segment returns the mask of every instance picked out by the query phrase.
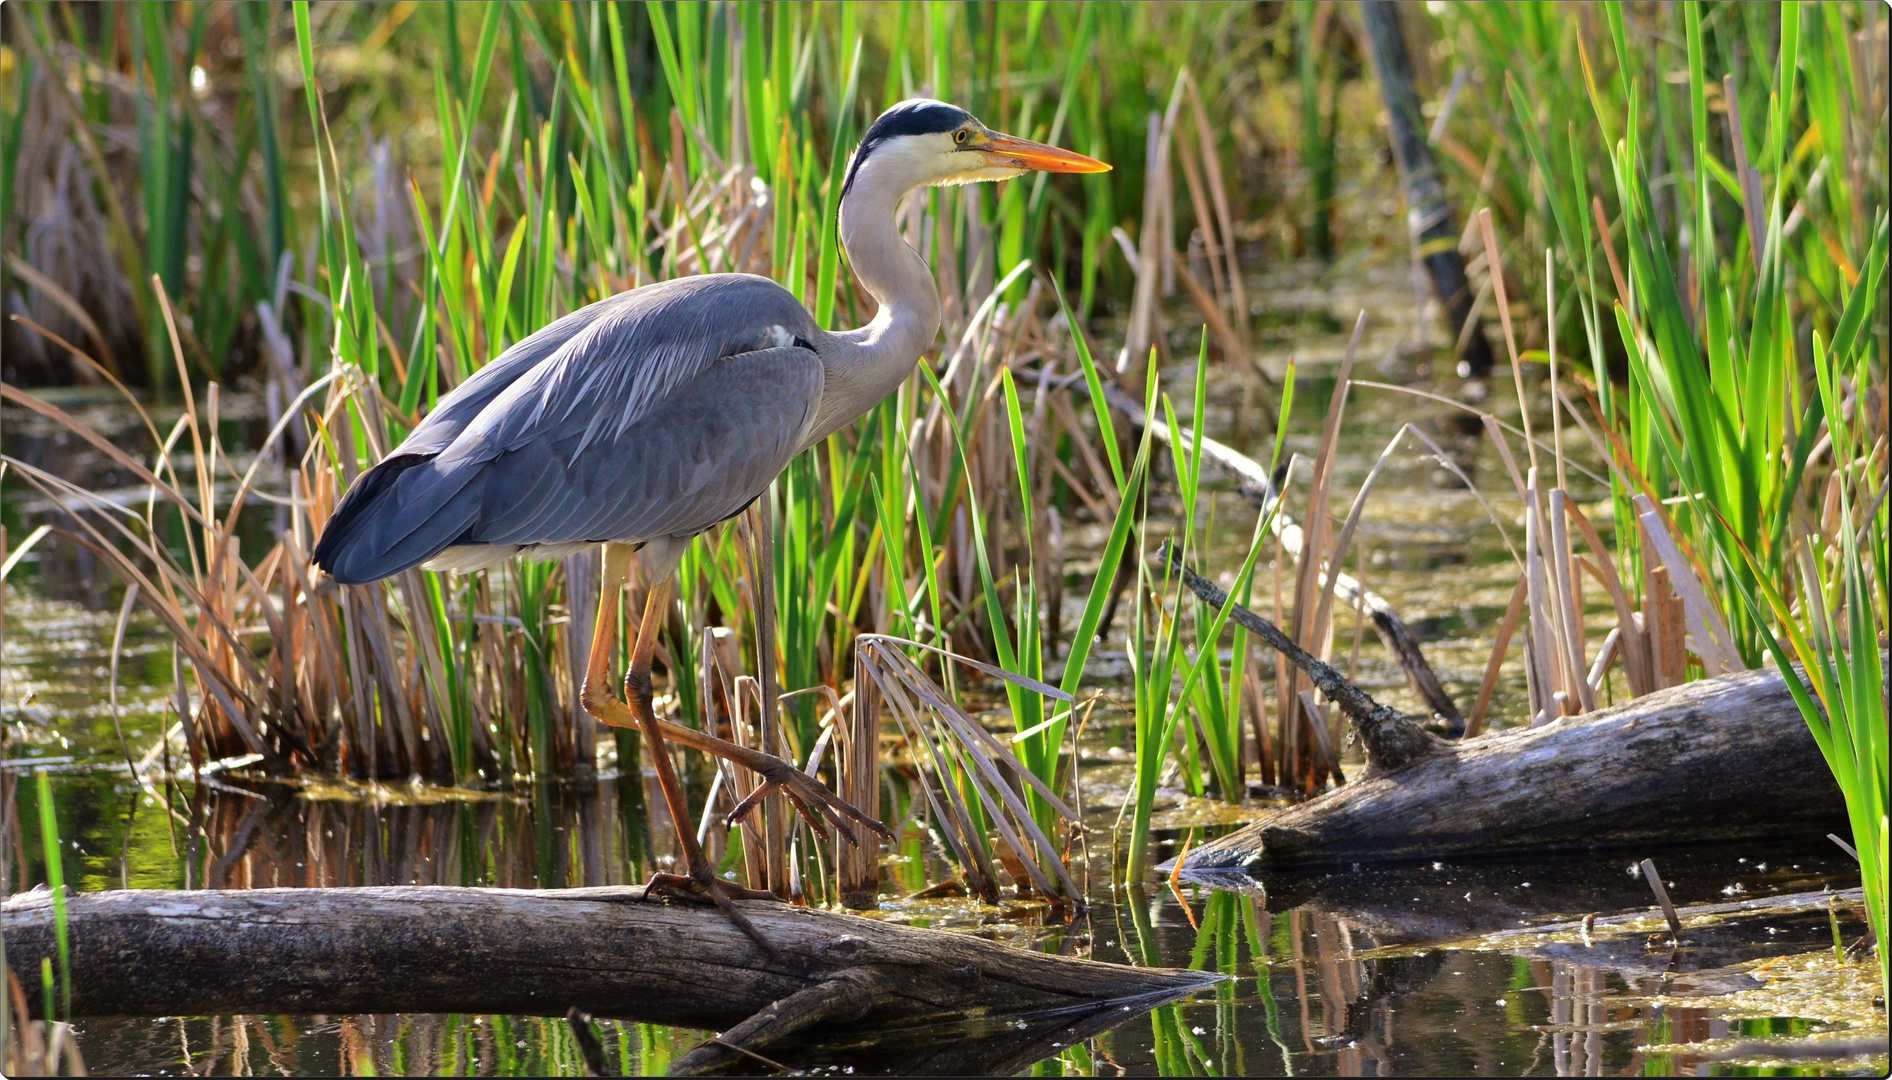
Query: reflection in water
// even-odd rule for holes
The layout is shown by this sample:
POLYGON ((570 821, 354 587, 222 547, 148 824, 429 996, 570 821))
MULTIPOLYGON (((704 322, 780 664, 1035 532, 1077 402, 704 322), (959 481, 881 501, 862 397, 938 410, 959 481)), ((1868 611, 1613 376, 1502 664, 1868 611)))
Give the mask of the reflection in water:
MULTIPOLYGON (((1703 996, 1755 983, 1729 964, 1831 946, 1825 910, 1703 929, 1693 950, 1650 954, 1639 938, 1517 945, 1509 953, 1421 944, 1548 919, 1647 906, 1643 884, 1624 873, 1629 857, 1609 853, 1536 864, 1444 864, 1263 877, 1238 888, 1110 889, 1107 866, 1090 868, 1097 892, 1087 919, 1046 926, 1042 907, 887 900, 880 917, 969 928, 1028 947, 1115 962, 1204 968, 1232 978, 1198 999, 1080 1021, 1052 1016, 1023 1019, 1025 1029, 961 1024, 787 1044, 770 1056, 802 1069, 853 1066, 860 1075, 943 1067, 973 1054, 1003 1071, 1196 1075, 1271 1074, 1684 1073, 1711 1065, 1703 1053, 1670 1048, 1709 1039, 1822 1030, 1809 1018, 1732 1021, 1699 1003, 1703 996)), ((669 825, 646 783, 610 776, 590 786, 539 786, 508 793, 453 792, 427 787, 292 786, 226 778, 151 793, 131 787, 119 772, 66 775, 54 783, 67 879, 83 889, 130 887, 242 888, 412 884, 555 887, 638 882, 674 847, 669 825)), ((580 1074, 582 1060, 563 1019, 492 1016, 303 1016, 90 1020, 79 1024, 81 1045, 94 1072, 580 1074)), ((1849 883, 1822 849, 1809 843, 1657 854, 1679 904, 1849 883)), ((0 788, 8 813, 3 859, 9 883, 45 880, 34 786, 5 771, 0 788)), ((657 1072, 703 1037, 690 1030, 599 1020, 612 1064, 633 1072, 657 1072)), ((885 869, 884 888, 944 876, 920 806, 885 869)))
MULTIPOLYGON (((90 1072, 95 1074, 216 1075, 585 1075, 581 1054, 565 1021, 546 1018, 443 1015, 235 1017, 93 1020, 78 1025, 90 1072)), ((625 1074, 664 1073, 670 1061, 702 1039, 702 1032, 599 1020, 607 1059, 625 1074)))
MULTIPOLYGON (((537 785, 517 795, 416 788, 371 788, 205 780, 188 795, 172 786, 168 805, 150 794, 118 787, 90 790, 117 804, 129 843, 121 857, 111 860, 108 880, 97 880, 104 861, 86 844, 80 887, 264 888, 399 885, 473 885, 509 888, 551 888, 633 883, 648 875, 650 832, 644 810, 649 793, 623 777, 584 786, 537 785), (164 859, 165 846, 176 852, 175 860, 164 859)), ((61 826, 88 817, 77 806, 87 800, 68 782, 57 797, 61 826)), ((28 853, 27 878, 43 873, 43 861, 28 853)))

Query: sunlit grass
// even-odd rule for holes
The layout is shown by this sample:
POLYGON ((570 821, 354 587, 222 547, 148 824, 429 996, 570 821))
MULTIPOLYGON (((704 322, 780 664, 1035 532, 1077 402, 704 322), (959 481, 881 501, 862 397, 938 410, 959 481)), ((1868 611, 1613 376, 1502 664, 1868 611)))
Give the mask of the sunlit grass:
MULTIPOLYGON (((853 143, 880 107, 912 93, 951 97, 998 127, 1112 160, 1112 174, 922 193, 901 219, 936 271, 948 318, 939 351, 892 399, 790 465, 755 517, 692 546, 665 644, 664 707, 686 723, 767 726, 731 699, 783 690, 781 751, 804 762, 845 711, 858 638, 873 633, 956 702, 1003 693, 1005 752, 1050 792, 1068 791, 1076 726, 1099 705, 1085 671, 1098 649, 1128 647, 1138 754, 1126 818, 1132 872, 1144 870, 1159 788, 1240 801, 1252 770, 1242 727, 1264 704, 1250 644, 1151 562, 1165 540, 1265 610, 1273 559, 1279 618, 1312 651, 1332 650, 1338 578, 1370 477, 1345 524, 1328 512, 1343 378, 1313 463, 1299 562, 1258 522, 1247 547, 1207 551, 1202 451, 1210 382, 1254 364, 1238 243, 1321 248, 1337 207, 1343 10, 1297 3, 1270 19, 1247 5, 735 5, 237 8, 240 71, 205 62, 221 7, 122 7, 95 25, 61 4, 19 5, 14 79, 76 103, 70 137, 110 227, 109 270, 131 282, 144 370, 119 368, 104 334, 74 342, 104 369, 188 399, 188 416, 129 466, 158 492, 144 511, 80 529, 172 632, 195 701, 197 758, 264 752, 284 767, 482 785, 577 776, 614 763, 574 699, 598 572, 590 556, 463 577, 420 571, 341 597, 315 596, 298 575, 337 495, 479 365, 562 313, 629 288, 686 274, 746 270, 782 282, 828 327, 864 322, 874 303, 855 287, 835 232, 839 181, 853 143), (259 557, 239 542, 208 379, 265 378, 284 412, 289 530, 259 557), (1166 397, 1156 365, 1181 338, 1162 294, 1171 271, 1206 321, 1187 404, 1166 397), (1292 155, 1307 182, 1277 215, 1221 155, 1292 155), (1060 532, 1081 521, 1109 529, 1072 624, 1060 532), (138 148, 138 206, 120 207, 96 134, 118 122, 138 148), (1180 439, 1121 434, 1107 395, 1125 394, 1180 439), (1090 355, 1098 334, 1135 339, 1118 372, 1090 355), (987 682, 932 647, 989 664, 1021 681, 987 682), (1110 641, 1098 640, 1119 581, 1129 581, 1110 641), (732 657, 702 646, 714 628, 729 628, 732 657), (1265 127, 1278 85, 1290 122, 1265 127), (233 75, 250 103, 223 105, 233 75)), ((1447 5, 1429 20, 1442 58, 1476 73, 1434 128, 1451 189, 1477 225, 1464 246, 1505 330, 1522 429, 1482 416, 1526 509, 1518 600, 1533 721, 1588 708, 1613 665, 1585 635, 1580 566, 1593 561, 1617 611, 1615 664, 1647 691, 1654 630, 1725 626, 1671 659, 1675 680, 1789 654, 1809 663, 1808 712, 1842 780, 1883 918, 1885 750, 1857 727, 1879 716, 1857 645, 1886 633, 1883 430, 1859 419, 1863 387, 1884 387, 1884 132, 1861 107, 1860 6, 1834 3, 1773 15, 1732 5, 1646 9, 1447 5), (1588 522, 1571 496, 1564 441, 1594 436, 1613 519, 1588 522), (1549 394, 1524 373, 1539 360, 1553 367, 1549 394)), ((1273 780, 1309 793, 1340 776, 1329 717, 1277 666, 1273 780)), ((946 746, 929 761, 941 807, 960 799, 966 874, 991 878, 999 807, 971 759, 946 746)), ((23 103, 0 116, 7 176, 22 162, 23 103)), ((1061 839, 1052 803, 1025 783, 1031 825, 1061 839)), ((1282 458, 1293 376, 1281 395, 1270 474, 1282 458)), ((1502 632, 1480 698, 1509 669, 1502 632)), ((627 768, 636 740, 617 733, 615 765, 627 768)), ((11 185, 0 218, 19 228, 11 185)))
POLYGON ((1605 4, 1608 53, 1568 29, 1504 8, 1470 16, 1484 40, 1522 56, 1575 58, 1583 78, 1506 78, 1512 120, 1546 193, 1556 242, 1546 274, 1567 277, 1574 307, 1547 315, 1577 321, 1593 361, 1593 419, 1604 432, 1615 514, 1616 552, 1631 589, 1660 561, 1688 604, 1687 583, 1706 587, 1688 638, 1696 661, 1713 674, 1719 655, 1751 668, 1768 656, 1781 668, 1846 798, 1876 934, 1886 926, 1886 715, 1881 656, 1887 631, 1884 420, 1866 418, 1868 387, 1885 387, 1887 220, 1883 194, 1862 189, 1863 176, 1885 176, 1884 126, 1862 129, 1846 101, 1864 85, 1853 48, 1853 7, 1788 3, 1775 20, 1735 6, 1678 8, 1679 35, 1668 42, 1631 33, 1623 8, 1605 4), (1691 164, 1659 198, 1653 190, 1661 155, 1691 164), (1656 64, 1686 72, 1686 83, 1646 84, 1640 76, 1651 53, 1656 64), (1607 357, 1618 346, 1627 359, 1628 386, 1613 385, 1607 357), (1599 191, 1585 162, 1601 166, 1599 191))

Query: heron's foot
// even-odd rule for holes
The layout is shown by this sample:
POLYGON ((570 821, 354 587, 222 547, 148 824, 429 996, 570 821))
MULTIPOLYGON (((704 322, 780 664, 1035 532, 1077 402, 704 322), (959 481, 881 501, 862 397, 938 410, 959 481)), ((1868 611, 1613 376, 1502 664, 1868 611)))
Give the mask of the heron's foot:
POLYGON ((656 896, 697 904, 714 904, 766 954, 777 963, 786 966, 784 958, 731 901, 738 899, 783 902, 781 898, 768 891, 751 889, 714 877, 706 864, 688 875, 661 872, 653 874, 645 886, 645 899, 656 896))
POLYGON ((825 839, 824 817, 851 846, 859 847, 860 842, 849 820, 864 825, 885 838, 893 840, 893 833, 875 818, 837 796, 816 779, 786 760, 772 755, 758 754, 755 761, 745 760, 738 762, 761 776, 764 782, 730 811, 725 823, 732 825, 743 819, 769 795, 779 793, 787 797, 812 831, 825 839))

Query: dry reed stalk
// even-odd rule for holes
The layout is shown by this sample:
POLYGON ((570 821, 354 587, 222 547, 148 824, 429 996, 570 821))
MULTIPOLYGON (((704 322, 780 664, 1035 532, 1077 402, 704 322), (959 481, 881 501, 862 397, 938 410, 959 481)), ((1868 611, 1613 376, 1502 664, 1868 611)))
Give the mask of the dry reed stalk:
POLYGON ((1655 552, 1667 571, 1670 583, 1681 600, 1688 634, 1693 644, 1692 650, 1701 661, 1707 675, 1746 670, 1716 607, 1709 599, 1701 580, 1674 540, 1651 499, 1645 494, 1639 493, 1633 497, 1644 536, 1651 545, 1643 550, 1655 552))
POLYGON ((1558 698, 1564 691, 1559 651, 1556 647, 1557 625, 1546 566, 1543 517, 1539 503, 1538 475, 1534 465, 1528 472, 1525 493, 1526 530, 1525 534, 1527 599, 1527 686, 1530 694, 1531 726, 1537 727, 1563 714, 1564 710, 1558 698))
POLYGON ((1260 657, 1251 648, 1250 660, 1244 671, 1244 692, 1249 707, 1254 739, 1259 780, 1266 785, 1273 786, 1278 783, 1278 772, 1274 746, 1269 734, 1269 722, 1263 688, 1257 673, 1260 669, 1260 657))
MULTIPOLYGON (((967 785, 983 807, 991 825, 1014 854, 1031 885, 1051 900, 1082 903, 1082 896, 1063 861, 1063 853, 1042 833, 1016 784, 1030 788, 1066 821, 1076 821, 1077 813, 929 677, 901 649, 916 647, 1070 705, 1071 698, 1056 688, 932 646, 885 635, 864 635, 856 641, 857 671, 871 679, 907 727, 912 747, 926 746, 949 799, 957 797, 942 762, 956 762, 967 785), (921 712, 932 719, 932 738, 925 737, 921 712)), ((980 839, 967 827, 962 838, 965 848, 975 848, 980 839)), ((956 814, 961 804, 951 803, 956 814)))
MULTIPOLYGON (((586 667, 593 640, 600 583, 602 549, 569 556, 562 561, 564 592, 569 619, 564 635, 568 701, 567 723, 573 736, 573 760, 582 770, 590 771, 596 760, 598 727, 584 710, 581 698, 586 667)), ((415 619, 415 626, 426 626, 427 641, 421 652, 437 667, 440 642, 432 639, 432 628, 427 619, 415 619)), ((423 610, 416 604, 410 603, 410 611, 423 610)), ((698 698, 707 706, 707 694, 698 698)))
POLYGON ((1173 199, 1173 181, 1169 168, 1171 146, 1187 74, 1180 71, 1163 114, 1149 113, 1146 140, 1146 165, 1140 235, 1136 248, 1135 285, 1124 347, 1117 357, 1116 369, 1132 394, 1141 396, 1141 360, 1152 347, 1164 348, 1158 304, 1160 294, 1168 294, 1167 279, 1172 273, 1173 229, 1168 228, 1173 199))
POLYGON ((1111 521, 1115 517, 1121 498, 1111 473, 1090 439, 1086 437, 1068 397, 1064 395, 1051 395, 1051 408, 1063 430, 1072 434, 1072 443, 1089 470, 1091 483, 1086 484, 1073 474, 1055 454, 1048 455, 1049 462, 1078 496, 1099 522, 1111 521))
MULTIPOLYGON (((752 676, 738 675, 729 686, 731 740, 744 747, 761 747, 757 725, 749 721, 752 714, 759 719, 761 709, 760 686, 752 676)), ((754 814, 742 826, 742 844, 747 886, 756 889, 772 889, 770 871, 775 861, 769 846, 766 829, 754 814)), ((732 797, 738 804, 749 798, 760 785, 757 777, 742 770, 731 769, 731 778, 728 782, 732 797)))
POLYGON ((207 701, 214 701, 227 731, 250 751, 272 756, 250 726, 252 704, 247 686, 256 686, 263 673, 241 642, 236 622, 216 617, 231 605, 217 601, 218 590, 194 557, 188 570, 177 565, 157 536, 153 515, 157 494, 178 506, 187 519, 186 539, 194 535, 219 549, 228 543, 236 514, 222 531, 214 523, 214 502, 205 489, 210 477, 209 463, 200 452, 196 460, 201 500, 193 505, 173 486, 63 411, 9 386, 0 385, 0 397, 30 409, 70 430, 145 482, 153 493, 145 519, 23 463, 7 459, 53 502, 98 510, 104 523, 152 564, 158 575, 155 584, 102 532, 83 516, 74 518, 84 537, 62 528, 54 530, 93 551, 143 590, 147 604, 172 632, 189 638, 187 646, 207 701), (200 613, 194 630, 183 606, 185 601, 200 613), (126 517, 143 525, 142 535, 123 524, 126 517))
POLYGON ((1186 262, 1178 260, 1176 266, 1177 277, 1202 315, 1219 350, 1225 358, 1242 363, 1259 378, 1265 378, 1257 360, 1250 355, 1239 334, 1222 311, 1220 302, 1195 276, 1188 268, 1186 262))
MULTIPOLYGON (((1194 150, 1187 139, 1172 141, 1172 148, 1183 173, 1199 234, 1204 238, 1205 260, 1212 276, 1207 288, 1189 268, 1186 260, 1171 259, 1177 279, 1182 283, 1210 329, 1219 350, 1227 360, 1241 364, 1262 379, 1266 377, 1247 345, 1245 302, 1232 310, 1230 280, 1224 272, 1224 254, 1233 250, 1233 234, 1228 219, 1225 193, 1220 190, 1220 174, 1195 86, 1186 69, 1178 75, 1178 91, 1190 101, 1199 144, 1194 150), (1195 156, 1198 152, 1205 155, 1204 163, 1215 178, 1215 211, 1195 156)), ((1228 259, 1229 270, 1239 290, 1239 266, 1228 259)))
MULTIPOLYGON (((752 612, 756 628, 756 655, 759 696, 757 719, 758 740, 766 753, 782 755, 786 744, 781 729, 775 652, 773 547, 774 541, 771 509, 772 491, 756 501, 742 520, 748 531, 752 612)), ((763 803, 764 845, 770 890, 786 897, 787 871, 786 851, 787 845, 786 807, 784 797, 770 796, 763 803)))
MULTIPOLYGON (((872 680, 857 680, 853 695, 853 708, 847 715, 843 754, 838 771, 840 777, 839 794, 842 799, 879 820, 879 742, 880 702, 878 692, 872 680)), ((837 893, 843 905, 855 909, 871 909, 877 901, 879 885, 879 846, 873 843, 847 845, 837 836, 834 856, 837 872, 837 893)))
POLYGON ((1634 613, 1626 590, 1616 570, 1612 553, 1605 547, 1593 526, 1574 501, 1566 501, 1565 509, 1578 528, 1596 559, 1578 558, 1577 563, 1600 582, 1610 597, 1617 617, 1617 630, 1621 631, 1618 642, 1625 674, 1630 684, 1631 696, 1639 696, 1654 689, 1646 636, 1636 631, 1633 617, 1634 613))
POLYGON ((1549 492, 1546 512, 1554 575, 1553 593, 1560 618, 1558 626, 1562 655, 1562 692, 1567 695, 1564 714, 1569 715, 1594 710, 1595 702, 1584 674, 1585 667, 1580 582, 1573 568, 1567 521, 1565 492, 1561 486, 1549 492))
MULTIPOLYGON (((1555 487, 1544 491, 1529 406, 1522 380, 1521 362, 1504 279, 1501 255, 1488 208, 1479 212, 1475 224, 1483 242, 1484 262, 1499 311, 1509 358, 1529 463, 1526 480, 1519 486, 1526 503, 1528 608, 1527 665, 1533 727, 1562 715, 1574 715, 1595 708, 1595 700, 1586 669, 1581 587, 1572 556, 1566 513, 1567 461, 1563 446, 1562 415, 1558 402, 1554 329, 1550 343, 1555 487)), ((1517 470, 1494 419, 1486 419, 1486 429, 1499 446, 1516 483, 1517 470)))
MULTIPOLYGON (((1332 552, 1327 558, 1328 568, 1321 578, 1322 584, 1314 620, 1316 625, 1331 624, 1339 568, 1343 566, 1366 503, 1392 453, 1408 433, 1417 430, 1408 424, 1401 426, 1376 460, 1358 490, 1340 531, 1334 540, 1332 552)), ((1356 591, 1352 605, 1358 614, 1362 611, 1360 594, 1356 591)))
POLYGON ((1336 787, 1346 783, 1333 742, 1330 729, 1331 720, 1326 714, 1325 706, 1316 699, 1314 689, 1301 689, 1298 694, 1300 705, 1319 753, 1319 762, 1311 775, 1313 782, 1317 783, 1323 768, 1333 777, 1336 787))
POLYGON ((1601 688, 1608 672, 1618 659, 1620 642, 1625 639, 1620 626, 1610 628, 1599 648, 1597 657, 1591 668, 1587 678, 1588 687, 1593 697, 1601 688))
POLYGON ((1526 604, 1528 593, 1528 578, 1521 578, 1514 590, 1499 627, 1472 712, 1467 722, 1465 738, 1475 737, 1482 731, 1488 708, 1511 640, 1526 604))
POLYGON ((1687 680, 1685 640, 1685 614, 1682 603, 1671 588, 1669 569, 1663 565, 1650 563, 1645 565, 1644 607, 1641 612, 1641 628, 1647 637, 1654 667, 1654 680, 1658 689, 1679 685, 1687 680))
POLYGON ((1226 264, 1225 276, 1228 292, 1229 315, 1240 341, 1246 346, 1249 314, 1232 213, 1212 134, 1195 80, 1191 77, 1185 86, 1197 132, 1201 159, 1215 213, 1216 238, 1208 250, 1212 261, 1219 252, 1226 264))
MULTIPOLYGON (((1292 667, 1284 655, 1274 650, 1278 733, 1281 750, 1280 785, 1297 789, 1314 781, 1305 775, 1305 754, 1300 740, 1301 725, 1297 699, 1282 696, 1290 684, 1292 667)), ((1288 563, 1284 537, 1277 531, 1272 580, 1273 617, 1277 625, 1289 625, 1285 615, 1282 567, 1288 563)), ((1284 490, 1279 496, 1286 498, 1284 490)))
MULTIPOLYGON (((1332 550, 1332 527, 1327 505, 1339 435, 1356 352, 1365 327, 1366 315, 1363 310, 1356 320, 1324 422, 1310 481, 1307 507, 1302 526, 1303 543, 1296 574, 1290 633, 1298 646, 1325 661, 1331 650, 1331 594, 1341 567, 1329 557, 1332 550)), ((1325 757, 1332 764, 1331 737, 1324 714, 1285 706, 1283 714, 1296 713, 1310 725, 1317 725, 1323 730, 1315 734, 1325 757)), ((1278 684, 1277 702, 1302 703, 1299 669, 1286 666, 1286 680, 1278 684)), ((1318 770, 1309 782, 1318 783, 1318 770)))
POLYGON ((913 755, 915 771, 938 831, 961 869, 968 890, 988 903, 997 903, 1000 896, 981 831, 972 824, 965 799, 953 781, 945 753, 925 736, 919 714, 897 680, 890 683, 881 681, 870 657, 865 658, 857 642, 857 669, 874 684, 877 692, 890 707, 913 755))

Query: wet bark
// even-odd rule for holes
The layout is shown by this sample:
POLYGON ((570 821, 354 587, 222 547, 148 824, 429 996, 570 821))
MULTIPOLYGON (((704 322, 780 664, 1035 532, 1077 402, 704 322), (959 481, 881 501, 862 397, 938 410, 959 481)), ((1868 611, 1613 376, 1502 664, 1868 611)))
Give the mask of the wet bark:
POLYGON ((1461 359, 1473 375, 1484 375, 1493 366, 1493 355, 1481 325, 1464 331, 1474 305, 1463 258, 1458 249, 1459 223, 1447 198, 1441 176, 1429 144, 1396 4, 1390 0, 1367 0, 1359 6, 1374 67, 1388 115, 1389 130, 1409 206, 1409 226, 1416 255, 1424 267, 1437 300, 1444 309, 1453 340, 1466 339, 1461 359))
MULTIPOLYGON (((1213 973, 1116 966, 1008 947, 978 937, 919 929, 777 903, 737 902, 785 960, 778 966, 715 909, 645 901, 641 886, 540 891, 437 887, 204 891, 134 890, 72 895, 67 905, 74 1016, 311 1013, 490 1013, 563 1016, 574 1006, 588 1014, 722 1031, 747 1022, 765 1040, 792 1032, 794 1024, 768 1026, 770 1015, 820 1019, 824 1032, 1006 1013, 1058 1015, 1061 1028, 1132 1001, 1137 1011, 1220 981, 1213 973)), ((8 962, 16 972, 38 972, 43 957, 56 957, 51 894, 43 889, 9 898, 1 908, 8 962)))
POLYGON ((1622 706, 1457 743, 1440 741, 1399 768, 1386 768, 1192 850, 1186 859, 1186 870, 1487 855, 1824 833, 1847 821, 1840 792, 1778 672, 1761 670, 1694 682, 1637 698, 1622 706))

